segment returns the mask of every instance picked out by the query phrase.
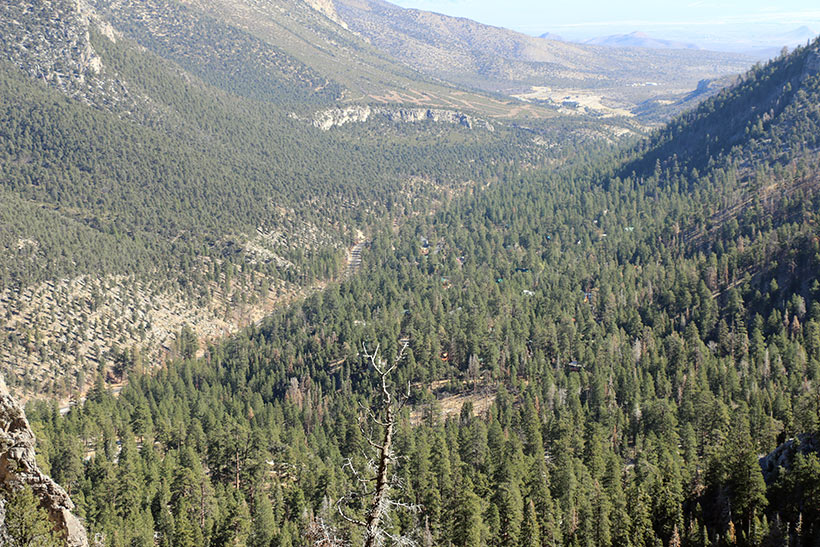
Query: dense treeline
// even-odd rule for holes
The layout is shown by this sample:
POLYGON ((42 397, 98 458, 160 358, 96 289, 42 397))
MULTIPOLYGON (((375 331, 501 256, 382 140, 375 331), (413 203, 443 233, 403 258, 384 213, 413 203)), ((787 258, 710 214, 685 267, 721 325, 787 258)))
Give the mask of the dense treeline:
MULTIPOLYGON (((351 241, 354 226, 364 226, 388 212, 394 214, 440 198, 439 192, 473 178, 472 165, 491 165, 524 160, 539 163, 545 152, 530 149, 527 135, 510 127, 493 133, 451 126, 445 133, 426 123, 410 128, 386 128, 389 138, 362 140, 349 132, 320 132, 277 101, 258 100, 204 83, 219 75, 258 89, 260 82, 225 73, 224 67, 202 68, 203 81, 121 37, 115 42, 96 31, 91 38, 107 70, 121 78, 128 97, 111 96, 106 108, 91 108, 30 80, 10 64, 4 64, 0 81, 0 170, 2 174, 3 209, 12 230, 3 235, 11 252, 20 238, 43 242, 40 260, 30 261, 28 256, 2 261, 0 286, 20 286, 66 274, 148 272, 161 262, 190 273, 201 265, 192 257, 220 254, 225 238, 241 244, 259 228, 294 232, 290 224, 309 224, 317 240, 292 241, 283 248, 272 248, 302 269, 311 267, 293 253, 293 248, 309 251, 351 241), (50 242, 62 235, 54 227, 67 222, 74 227, 60 242, 50 242), (429 181, 429 186, 405 191, 413 177, 429 181), (11 215, 21 206, 31 214, 11 215), (78 257, 75 265, 60 256, 78 257)), ((225 62, 226 66, 253 66, 253 62, 225 62)), ((325 97, 314 108, 332 103, 325 97)))
MULTIPOLYGON (((243 32, 173 1, 126 6, 95 2, 96 7, 117 20, 122 32, 75 17, 76 3, 62 0, 33 10, 22 6, 11 25, 24 36, 38 36, 43 26, 55 29, 53 49, 71 55, 85 49, 59 41, 64 29, 88 38, 101 66, 71 69, 71 98, 28 76, 13 63, 0 61, 0 346, 0 368, 10 384, 26 393, 66 398, 82 396, 96 371, 115 361, 123 346, 148 361, 160 360, 181 322, 190 323, 203 337, 250 322, 251 314, 345 273, 345 249, 387 216, 394 221, 440 208, 453 196, 498 179, 499 172, 512 163, 537 168, 555 159, 577 155, 591 124, 553 123, 548 130, 497 123, 496 131, 430 122, 403 124, 377 120, 324 132, 312 126, 312 115, 340 100, 339 88, 294 59, 243 32), (103 309, 93 287, 113 286, 119 297, 106 294, 103 309), (157 29, 154 23, 179 27, 157 29)), ((69 76, 51 71, 46 79, 55 87, 69 76)), ((12 57, 36 72, 45 66, 12 57)))
MULTIPOLYGON (((70 491, 92 530, 112 545, 309 545, 324 527, 355 544, 362 533, 339 517, 334 503, 353 486, 345 462, 361 465, 366 441, 359 427, 363 407, 376 405, 374 376, 361 352, 362 344, 379 344, 389 359, 406 339, 411 349, 392 379, 395 386, 410 386, 411 406, 404 411, 396 440, 397 499, 421 509, 395 514, 389 532, 406 534, 423 545, 570 545, 603 546, 812 545, 820 541, 820 461, 815 450, 820 434, 820 238, 814 216, 818 206, 816 155, 807 154, 778 165, 779 148, 765 156, 750 153, 747 165, 719 156, 701 173, 676 171, 673 162, 638 177, 604 177, 619 168, 615 161, 574 162, 549 174, 500 166, 498 183, 462 196, 434 215, 419 215, 395 233, 390 225, 374 233, 361 274, 315 295, 225 343, 209 347, 204 359, 187 359, 146 377, 135 374, 117 399, 108 394, 100 381, 85 403, 63 417, 44 403, 28 410, 39 432, 41 464, 70 491), (789 458, 758 461, 788 439, 801 439, 789 458)), ((799 105, 816 105, 799 127, 786 115, 768 130, 790 136, 778 145, 789 149, 817 130, 817 75, 801 83, 799 105)), ((765 85, 807 52, 802 50, 758 70, 765 85)))

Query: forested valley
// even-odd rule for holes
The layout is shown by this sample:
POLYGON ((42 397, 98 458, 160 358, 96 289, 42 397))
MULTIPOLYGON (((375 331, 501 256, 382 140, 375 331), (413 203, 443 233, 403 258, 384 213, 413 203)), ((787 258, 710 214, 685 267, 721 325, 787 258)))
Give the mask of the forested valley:
MULTIPOLYGON (((0 246, 5 254, 0 264, 0 368, 8 384, 24 395, 44 394, 64 401, 81 399, 99 372, 121 363, 109 381, 120 380, 119 368, 171 357, 180 331, 186 326, 202 338, 214 339, 261 318, 260 312, 304 294, 345 272, 345 253, 376 220, 428 213, 478 180, 487 181, 493 164, 544 165, 546 154, 531 144, 531 133, 505 124, 492 131, 455 125, 378 123, 373 127, 324 132, 312 127, 311 109, 331 106, 339 91, 301 64, 263 46, 236 30, 211 20, 199 42, 173 48, 180 66, 126 38, 90 27, 89 39, 105 68, 98 76, 88 74, 81 101, 36 81, 7 61, 0 59, 0 246), (244 66, 258 74, 231 74, 187 60, 208 47, 222 53, 228 47, 257 49, 288 67, 284 77, 251 58, 223 59, 220 66, 244 66)), ((570 154, 578 141, 557 122, 551 131, 564 136, 562 150, 549 153, 550 158, 570 154)), ((66 12, 44 9, 49 20, 67 18, 66 12)), ((39 18, 30 17, 31 33, 39 32, 39 18)))
MULTIPOLYGON (((31 402, 26 411, 38 438, 38 464, 68 491, 92 536, 109 545, 229 545, 274 546, 362 544, 372 496, 356 495, 384 426, 378 417, 384 401, 381 378, 369 357, 377 346, 386 363, 398 363, 386 378, 388 390, 406 403, 396 417, 388 487, 390 498, 380 529, 383 544, 530 546, 807 546, 820 544, 820 244, 817 136, 820 132, 819 42, 753 68, 736 83, 638 143, 617 149, 589 144, 547 167, 516 160, 483 164, 474 184, 433 210, 405 217, 399 225, 376 210, 359 274, 337 282, 226 340, 209 343, 202 357, 195 357, 196 337, 180 338, 179 358, 157 370, 127 369, 127 385, 114 397, 100 373, 85 402, 62 415, 55 403, 31 402)), ((450 161, 465 168, 476 164, 453 147, 450 161)))

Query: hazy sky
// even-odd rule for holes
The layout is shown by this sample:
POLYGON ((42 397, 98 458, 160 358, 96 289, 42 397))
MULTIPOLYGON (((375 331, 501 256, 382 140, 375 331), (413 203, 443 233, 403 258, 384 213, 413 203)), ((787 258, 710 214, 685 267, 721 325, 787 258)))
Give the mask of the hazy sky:
POLYGON ((509 28, 536 35, 547 31, 573 37, 630 32, 635 30, 652 31, 654 35, 667 30, 673 35, 712 36, 724 29, 734 35, 744 29, 758 33, 785 32, 805 25, 820 33, 820 3, 816 0, 803 1, 774 0, 683 0, 679 2, 664 0, 570 0, 564 2, 536 0, 392 0, 399 5, 466 17, 485 23, 509 28))

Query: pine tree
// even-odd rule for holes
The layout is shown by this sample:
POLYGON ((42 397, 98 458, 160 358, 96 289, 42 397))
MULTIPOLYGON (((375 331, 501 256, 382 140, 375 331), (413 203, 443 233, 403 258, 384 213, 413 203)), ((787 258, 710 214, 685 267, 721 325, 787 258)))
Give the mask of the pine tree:
POLYGON ((543 443, 541 431, 541 423, 534 406, 531 401, 527 401, 523 410, 523 422, 525 441, 525 454, 538 458, 543 459, 543 443))
POLYGON ((272 505, 267 495, 262 492, 258 492, 254 501, 252 516, 251 532, 248 543, 249 547, 270 547, 277 528, 274 516, 272 505))
POLYGON ((767 505, 766 492, 766 487, 750 434, 748 420, 745 413, 738 411, 733 420, 729 436, 723 451, 724 480, 728 488, 731 505, 732 516, 737 522, 744 534, 748 534, 753 520, 756 514, 761 514, 767 505))
POLYGON ((673 529, 672 535, 669 541, 669 547, 681 547, 681 539, 679 531, 677 525, 673 529))
POLYGON ((48 517, 46 510, 40 507, 39 502, 30 488, 26 487, 6 495, 5 514, 5 526, 11 543, 7 547, 61 547, 65 542, 60 539, 48 517))
POLYGON ((223 491, 222 500, 224 505, 217 533, 217 542, 222 545, 244 545, 248 538, 251 529, 250 514, 244 496, 241 491, 231 488, 227 488, 223 491))
POLYGON ((523 519, 521 527, 521 536, 520 545, 523 547, 539 547, 541 544, 541 539, 538 521, 533 500, 527 500, 523 519))
POLYGON ((520 492, 516 483, 513 481, 499 485, 495 498, 498 509, 500 524, 499 537, 501 546, 517 546, 520 540, 521 522, 523 518, 523 501, 520 492))
POLYGON ((172 515, 168 508, 170 501, 170 492, 167 486, 163 482, 154 496, 151 503, 151 510, 157 534, 157 542, 160 547, 170 547, 174 540, 175 528, 172 515))
POLYGON ((196 527, 191 517, 191 510, 190 505, 187 500, 183 499, 178 503, 178 511, 174 518, 173 546, 178 547, 194 547, 198 545, 197 540, 197 532, 196 527))
POLYGON ((494 502, 491 502, 485 516, 485 522, 486 522, 490 539, 489 544, 495 547, 501 545, 501 520, 499 508, 494 502))
POLYGON ((453 529, 453 542, 457 545, 468 547, 477 547, 482 545, 482 537, 484 533, 481 511, 481 501, 473 490, 473 485, 469 478, 465 477, 459 489, 459 493, 455 509, 453 529))
POLYGON ((610 518, 611 508, 611 504, 605 492, 600 490, 594 493, 593 504, 594 542, 597 547, 607 547, 612 544, 611 533, 611 522, 610 518))
POLYGON ((632 545, 636 547, 650 547, 654 545, 655 535, 652 524, 651 515, 651 500, 647 492, 633 481, 627 491, 627 498, 631 516, 631 522, 630 537, 632 545))
POLYGON ((556 514, 556 507, 549 490, 549 475, 543 457, 535 460, 531 466, 526 485, 527 496, 534 504, 543 545, 556 546, 561 544, 560 528, 556 514))

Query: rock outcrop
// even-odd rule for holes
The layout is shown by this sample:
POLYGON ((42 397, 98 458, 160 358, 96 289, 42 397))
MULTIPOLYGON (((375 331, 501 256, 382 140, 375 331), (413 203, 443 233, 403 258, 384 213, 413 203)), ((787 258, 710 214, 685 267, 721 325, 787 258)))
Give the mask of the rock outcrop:
POLYGON ((116 31, 107 23, 103 21, 87 0, 0 0, 0 58, 9 61, 33 79, 41 81, 71 97, 92 105, 103 106, 131 100, 123 82, 107 69, 92 43, 92 28, 111 39, 116 41, 116 31))
MULTIPOLYGON (((14 490, 26 486, 30 487, 48 513, 56 528, 63 533, 69 547, 85 547, 89 545, 85 528, 76 516, 71 513, 74 506, 67 493, 55 482, 38 468, 35 458, 35 438, 23 410, 10 394, 0 377, 0 490, 14 490)), ((5 510, 0 510, 0 545, 3 541, 5 510)))
POLYGON ((799 453, 806 454, 820 451, 820 439, 808 434, 803 434, 794 439, 788 439, 767 455, 761 457, 759 461, 765 482, 768 484, 776 480, 780 467, 786 470, 790 469, 795 457, 799 453))
POLYGON ((33 78, 44 80, 71 95, 79 89, 84 89, 88 79, 102 72, 102 61, 92 47, 89 31, 89 9, 83 0, 44 0, 40 1, 24 0, 0 0, 0 28, 3 34, 3 56, 16 64, 33 78))
POLYGON ((347 24, 342 20, 338 13, 332 0, 305 0, 306 3, 314 9, 318 11, 339 25, 346 29, 348 28, 347 24))
POLYGON ((820 73, 820 51, 815 50, 808 53, 804 67, 804 70, 802 78, 804 80, 809 77, 818 73, 820 73))
POLYGON ((428 121, 461 125, 470 129, 480 128, 491 132, 495 131, 493 125, 488 122, 454 110, 424 108, 403 108, 360 105, 351 105, 344 107, 338 107, 318 112, 313 117, 312 122, 314 126, 324 131, 350 123, 364 123, 371 119, 378 118, 397 123, 414 123, 428 121))

